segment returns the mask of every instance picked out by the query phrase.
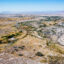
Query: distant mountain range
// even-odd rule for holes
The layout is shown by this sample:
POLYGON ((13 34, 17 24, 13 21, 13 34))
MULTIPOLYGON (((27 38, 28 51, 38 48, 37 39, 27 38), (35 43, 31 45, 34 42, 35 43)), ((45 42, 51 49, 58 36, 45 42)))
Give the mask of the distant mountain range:
POLYGON ((13 14, 24 14, 31 15, 29 14, 38 15, 63 15, 64 17, 64 11, 53 11, 49 12, 51 11, 47 12, 49 11, 39 12, 15 12, 3 11, 4 12, 0 12, 0 15, 13 14))

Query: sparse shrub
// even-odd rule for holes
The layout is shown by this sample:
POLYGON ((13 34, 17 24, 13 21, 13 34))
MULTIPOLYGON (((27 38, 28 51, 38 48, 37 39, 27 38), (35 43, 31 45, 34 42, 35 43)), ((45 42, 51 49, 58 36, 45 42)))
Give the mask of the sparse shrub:
POLYGON ((43 38, 46 38, 48 36, 44 35, 43 38))
POLYGON ((18 51, 18 49, 13 49, 16 51, 18 51))
POLYGON ((50 49, 51 50, 53 50, 62 54, 64 54, 64 50, 62 48, 61 49, 59 45, 53 42, 50 41, 46 43, 47 45, 50 49))
POLYGON ((26 46, 20 46, 22 47, 18 47, 23 50, 25 47, 26 46))
POLYGON ((1 45, 3 43, 1 39, 0 42, 1 45))
POLYGON ((45 44, 48 46, 49 46, 53 43, 50 41, 49 41, 45 44))
POLYGON ((15 36, 13 33, 12 35, 8 35, 1 37, 7 39, 11 38, 15 36))
POLYGON ((50 56, 49 59, 49 64, 64 64, 64 57, 60 57, 54 56, 50 56))
POLYGON ((23 54, 18 54, 19 56, 23 56, 23 54))
POLYGON ((22 33, 22 30, 19 32, 22 33))
POLYGON ((44 56, 41 52, 37 52, 36 55, 37 56, 44 56))
POLYGON ((7 38, 11 38, 15 36, 14 34, 7 36, 7 38))
POLYGON ((15 36, 21 35, 20 34, 20 33, 16 33, 15 36))

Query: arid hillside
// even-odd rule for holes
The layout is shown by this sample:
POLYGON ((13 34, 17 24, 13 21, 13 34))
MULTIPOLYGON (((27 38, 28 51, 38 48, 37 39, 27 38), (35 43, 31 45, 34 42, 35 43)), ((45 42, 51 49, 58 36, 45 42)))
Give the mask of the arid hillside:
POLYGON ((60 16, 34 16, 30 15, 32 16, 19 16, 15 17, 17 16, 13 17, 1 17, 0 20, 0 64, 64 64, 64 17, 60 16))

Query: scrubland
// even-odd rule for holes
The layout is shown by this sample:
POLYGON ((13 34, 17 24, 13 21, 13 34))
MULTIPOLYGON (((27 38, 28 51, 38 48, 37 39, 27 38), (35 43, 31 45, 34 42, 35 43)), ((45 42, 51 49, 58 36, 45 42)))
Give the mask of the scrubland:
POLYGON ((63 36, 64 34, 64 17, 60 16, 34 16, 26 17, 28 16, 24 17, 25 16, 21 17, 23 16, 19 17, 11 17, 7 18, 9 17, 0 18, 0 64, 64 64, 64 38, 63 40, 64 36, 63 36))

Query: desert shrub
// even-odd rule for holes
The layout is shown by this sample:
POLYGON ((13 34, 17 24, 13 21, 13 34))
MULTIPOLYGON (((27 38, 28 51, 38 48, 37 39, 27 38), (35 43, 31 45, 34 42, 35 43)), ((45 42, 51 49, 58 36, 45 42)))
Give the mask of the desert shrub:
POLYGON ((21 35, 20 34, 20 33, 16 33, 15 36, 21 35))
POLYGON ((22 30, 20 30, 20 33, 22 33, 22 30))
POLYGON ((0 42, 1 45, 3 43, 1 39, 0 42))
POLYGON ((50 41, 49 41, 45 44, 48 46, 49 46, 53 43, 50 41))
POLYGON ((37 56, 44 56, 41 52, 37 52, 36 55, 37 56))
POLYGON ((18 51, 17 47, 16 49, 13 50, 18 51))
POLYGON ((12 35, 8 35, 1 37, 7 39, 11 38, 15 36, 13 33, 12 35))
POLYGON ((11 38, 15 36, 14 34, 7 36, 7 38, 11 38))
POLYGON ((26 46, 20 46, 22 47, 18 47, 23 50, 25 47, 26 46))
POLYGON ((23 56, 23 54, 18 54, 19 56, 23 56))

